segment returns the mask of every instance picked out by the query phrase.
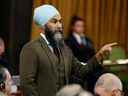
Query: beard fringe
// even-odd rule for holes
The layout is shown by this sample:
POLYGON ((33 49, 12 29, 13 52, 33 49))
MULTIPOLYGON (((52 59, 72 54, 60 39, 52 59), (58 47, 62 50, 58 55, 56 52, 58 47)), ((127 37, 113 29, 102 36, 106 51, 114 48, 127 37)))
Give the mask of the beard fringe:
POLYGON ((45 34, 48 41, 49 41, 52 46, 52 47, 56 47, 61 48, 64 46, 64 37, 63 39, 64 35, 63 37, 63 32, 59 30, 57 32, 57 30, 53 32, 54 31, 51 31, 46 25, 45 28, 45 34))

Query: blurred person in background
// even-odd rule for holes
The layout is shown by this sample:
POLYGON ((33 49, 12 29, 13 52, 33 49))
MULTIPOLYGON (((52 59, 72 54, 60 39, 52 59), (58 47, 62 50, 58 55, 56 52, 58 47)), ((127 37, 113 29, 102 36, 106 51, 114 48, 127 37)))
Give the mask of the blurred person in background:
POLYGON ((100 76, 95 85, 94 91, 96 96, 123 96, 122 92, 123 94, 123 86, 121 80, 115 75, 110 73, 106 73, 104 74, 101 76, 100 76))
POLYGON ((72 85, 67 85, 60 89, 57 94, 56 96, 78 96, 78 94, 82 91, 83 91, 82 87, 80 85, 76 84, 70 84, 72 85))
POLYGON ((69 35, 66 40, 66 44, 71 48, 75 57, 77 57, 78 60, 82 62, 86 62, 91 58, 92 58, 93 55, 94 57, 95 51, 95 47, 94 49, 93 42, 86 36, 85 35, 85 24, 84 19, 81 18, 77 16, 73 16, 71 19, 70 25, 69 28, 69 35))
POLYGON ((62 88, 57 94, 56 96, 94 96, 92 94, 84 90, 83 90, 81 86, 77 84, 70 84, 72 85, 67 85, 62 88))
POLYGON ((7 69, 3 67, 0 67, 0 96, 11 96, 11 90, 12 80, 11 75, 7 69))
MULTIPOLYGON (((81 18, 77 16, 73 16, 71 19, 70 25, 69 28, 69 35, 67 39, 65 41, 66 43, 72 51, 74 55, 79 61, 87 63, 86 62, 91 58, 92 58, 92 55, 93 57, 95 53, 95 49, 93 45, 93 42, 86 36, 85 35, 86 31, 85 33, 85 23, 84 19, 81 18)), ((103 67, 99 65, 98 67, 97 65, 97 68, 91 72, 88 73, 85 77, 82 83, 81 84, 82 86, 88 90, 93 92, 93 89, 96 81, 100 75, 104 73, 103 67)), ((72 81, 70 82, 77 83, 77 81, 76 81, 72 81)))
POLYGON ((93 94, 87 91, 84 91, 80 93, 79 96, 95 96, 93 94))
POLYGON ((6 59, 5 58, 5 45, 4 41, 0 36, 0 65, 1 65, 6 68, 10 71, 11 71, 10 66, 10 65, 6 59))

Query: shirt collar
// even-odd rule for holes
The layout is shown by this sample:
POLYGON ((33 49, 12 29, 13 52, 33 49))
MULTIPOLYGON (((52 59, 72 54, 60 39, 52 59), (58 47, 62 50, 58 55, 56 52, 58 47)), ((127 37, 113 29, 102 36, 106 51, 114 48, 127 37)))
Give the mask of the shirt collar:
POLYGON ((76 39, 79 44, 81 44, 81 39, 80 35, 74 32, 73 31, 73 35, 76 39))
POLYGON ((48 45, 50 44, 47 39, 45 35, 46 34, 40 33, 41 37, 45 40, 48 45))

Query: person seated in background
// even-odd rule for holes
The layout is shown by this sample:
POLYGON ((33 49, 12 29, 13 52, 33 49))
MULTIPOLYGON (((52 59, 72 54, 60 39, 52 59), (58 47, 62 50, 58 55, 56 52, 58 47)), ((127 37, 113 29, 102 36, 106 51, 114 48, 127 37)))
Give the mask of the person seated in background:
POLYGON ((65 86, 61 89, 60 90, 57 94, 56 96, 94 96, 92 94, 84 90, 83 90, 81 86, 77 84, 70 84, 72 85, 67 85, 65 86))
POLYGON ((122 92, 123 90, 123 86, 121 80, 115 75, 110 73, 106 73, 104 74, 100 77, 99 78, 96 83, 95 86, 94 91, 96 95, 97 96, 123 96, 122 92))
POLYGON ((11 96, 11 90, 12 80, 11 76, 9 72, 6 68, 2 67, 0 67, 0 96, 11 96))
POLYGON ((87 91, 84 91, 80 93, 79 96, 95 96, 93 94, 87 91))
MULTIPOLYGON (((73 16, 71 19, 70 25, 69 28, 70 28, 69 33, 70 33, 68 37, 65 41, 68 47, 71 48, 72 51, 75 57, 80 61, 86 63, 90 58, 94 56, 95 52, 94 45, 93 47, 93 43, 88 37, 87 38, 84 34, 85 27, 84 20, 81 18, 77 16, 73 16)), ((102 66, 97 66, 96 70, 95 70, 92 72, 88 73, 85 78, 81 84, 84 88, 87 88, 85 89, 93 92, 93 89, 96 81, 100 75, 104 73, 104 68, 103 70, 102 66)), ((70 81, 74 83, 78 83, 80 84, 79 82, 75 81, 70 81)))
POLYGON ((0 64, 4 67, 8 69, 10 71, 11 71, 10 66, 10 65, 6 59, 5 58, 5 45, 4 41, 0 36, 0 64))

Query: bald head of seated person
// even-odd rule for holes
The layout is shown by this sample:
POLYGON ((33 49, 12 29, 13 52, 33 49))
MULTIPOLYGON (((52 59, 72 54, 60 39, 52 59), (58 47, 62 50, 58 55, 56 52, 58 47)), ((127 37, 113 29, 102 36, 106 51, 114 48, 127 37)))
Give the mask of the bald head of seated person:
POLYGON ((97 81, 95 86, 94 91, 96 95, 97 96, 122 96, 123 84, 122 86, 121 80, 115 75, 110 73, 106 73, 102 75, 97 81))
POLYGON ((54 6, 45 4, 47 5, 42 5, 36 8, 35 7, 34 13, 33 20, 40 30, 41 33, 37 39, 31 41, 24 46, 21 52, 20 57, 20 71, 21 87, 24 96, 55 96, 56 92, 65 85, 69 84, 70 78, 77 79, 80 81, 88 72, 93 70, 98 66, 97 62, 101 60, 103 55, 105 51, 110 51, 111 47, 117 43, 108 44, 103 47, 97 54, 85 63, 83 63, 77 60, 72 53, 72 51, 68 48, 64 42, 62 20, 61 14, 59 12, 54 6))

